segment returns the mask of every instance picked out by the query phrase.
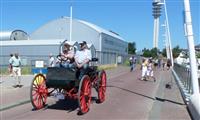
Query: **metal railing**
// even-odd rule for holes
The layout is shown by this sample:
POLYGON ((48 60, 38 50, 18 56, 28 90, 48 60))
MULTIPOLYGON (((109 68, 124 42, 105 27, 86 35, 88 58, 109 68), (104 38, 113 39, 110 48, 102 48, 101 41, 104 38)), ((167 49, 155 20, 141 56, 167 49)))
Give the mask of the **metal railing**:
POLYGON ((186 101, 187 102, 189 101, 189 97, 193 94, 192 88, 191 73, 190 68, 186 67, 187 66, 180 65, 175 63, 172 72, 173 70, 173 73, 178 83, 184 98, 186 101))

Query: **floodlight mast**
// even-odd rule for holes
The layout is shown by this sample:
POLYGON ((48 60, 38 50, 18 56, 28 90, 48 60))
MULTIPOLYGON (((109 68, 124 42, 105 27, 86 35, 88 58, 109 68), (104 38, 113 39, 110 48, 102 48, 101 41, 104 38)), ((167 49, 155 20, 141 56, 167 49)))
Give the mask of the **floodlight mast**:
POLYGON ((158 48, 158 44, 159 32, 159 18, 161 15, 161 5, 157 4, 161 1, 159 0, 154 0, 152 4, 153 6, 153 10, 154 24, 153 40, 153 48, 158 48))

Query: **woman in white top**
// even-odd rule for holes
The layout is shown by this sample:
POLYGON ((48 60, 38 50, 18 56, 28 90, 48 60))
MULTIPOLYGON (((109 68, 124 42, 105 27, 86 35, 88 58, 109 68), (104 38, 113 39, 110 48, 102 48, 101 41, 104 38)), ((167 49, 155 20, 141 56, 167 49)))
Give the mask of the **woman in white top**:
POLYGON ((146 80, 147 72, 147 68, 148 60, 147 59, 143 59, 142 68, 142 80, 146 80))
POLYGON ((153 73, 153 64, 151 59, 149 59, 147 67, 147 74, 148 78, 153 78, 155 83, 156 80, 153 73))

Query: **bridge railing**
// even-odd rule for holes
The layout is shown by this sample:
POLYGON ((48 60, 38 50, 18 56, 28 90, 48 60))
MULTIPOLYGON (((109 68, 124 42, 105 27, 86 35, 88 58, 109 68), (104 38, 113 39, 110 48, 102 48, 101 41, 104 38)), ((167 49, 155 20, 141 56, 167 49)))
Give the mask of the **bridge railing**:
POLYGON ((192 94, 193 93, 192 88, 191 77, 191 73, 190 68, 186 67, 187 66, 180 65, 175 63, 172 72, 173 70, 173 75, 175 76, 176 80, 179 85, 181 92, 183 95, 185 101, 188 102, 189 100, 189 98, 192 94))

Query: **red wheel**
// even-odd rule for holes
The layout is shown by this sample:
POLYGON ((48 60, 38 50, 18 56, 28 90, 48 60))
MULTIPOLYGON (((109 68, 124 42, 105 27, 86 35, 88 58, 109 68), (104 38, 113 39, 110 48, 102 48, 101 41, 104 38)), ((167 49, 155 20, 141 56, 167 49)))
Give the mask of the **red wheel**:
POLYGON ((89 76, 85 75, 84 75, 81 80, 79 86, 78 96, 78 100, 79 104, 80 112, 83 114, 89 111, 91 100, 91 82, 89 76))
POLYGON ((46 103, 48 91, 46 85, 46 81, 45 76, 41 74, 37 74, 34 78, 32 82, 30 93, 30 97, 31 101, 32 104, 35 109, 39 109, 43 108, 46 103))
POLYGON ((100 72, 100 74, 99 78, 100 78, 98 90, 98 102, 101 103, 105 101, 106 86, 106 82, 107 78, 106 77, 106 73, 104 70, 100 72))

